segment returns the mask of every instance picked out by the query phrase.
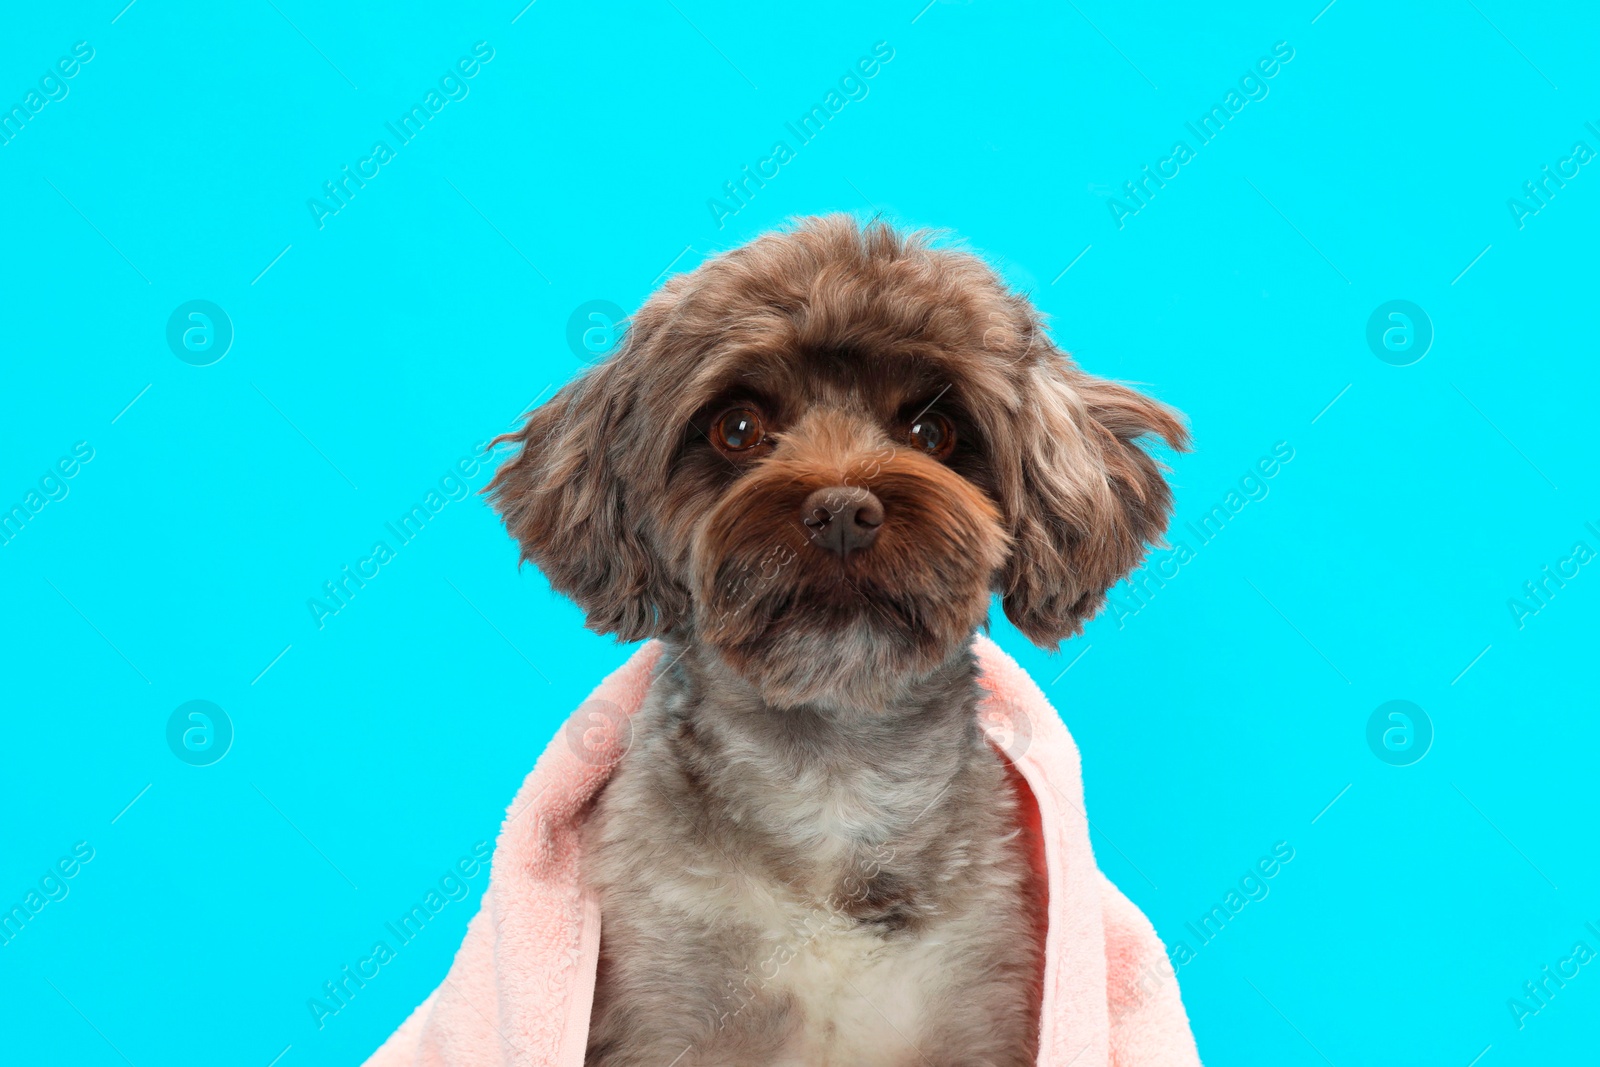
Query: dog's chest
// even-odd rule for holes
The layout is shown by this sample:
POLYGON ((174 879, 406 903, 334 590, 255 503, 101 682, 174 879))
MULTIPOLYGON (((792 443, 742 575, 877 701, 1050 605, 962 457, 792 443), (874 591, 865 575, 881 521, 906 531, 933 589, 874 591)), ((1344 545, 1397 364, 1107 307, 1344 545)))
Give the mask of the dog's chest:
POLYGON ((758 984, 755 998, 765 1005, 784 1004, 792 1026, 778 1063, 846 1065, 870 1067, 917 1063, 918 1047, 927 1035, 932 992, 946 986, 952 965, 958 965, 942 939, 927 930, 916 934, 894 931, 892 923, 860 919, 861 903, 833 900, 826 906, 791 902, 779 907, 785 921, 781 927, 769 927, 755 971, 758 984))
POLYGON ((872 802, 855 790, 819 788, 813 793, 818 807, 805 813, 807 823, 816 830, 807 853, 815 864, 797 884, 769 884, 766 891, 744 898, 744 921, 761 932, 750 970, 757 976, 760 1003, 769 1008, 782 1004, 790 1026, 778 1064, 905 1067, 922 1062, 921 1048, 936 1028, 935 1016, 948 991, 977 961, 962 948, 982 921, 983 908, 972 909, 940 890, 971 857, 963 841, 946 839, 938 860, 889 845, 865 846, 845 832, 872 802))
POLYGON ((640 1049, 683 1067, 752 1063, 778 1067, 916 1067, 958 1048, 968 1062, 1023 1063, 1028 1041, 1028 949, 1023 946, 1024 874, 998 758, 987 748, 970 749, 964 724, 953 719, 941 738, 924 729, 906 738, 907 751, 875 760, 852 751, 836 758, 812 735, 808 761, 794 761, 773 739, 739 734, 730 727, 707 741, 708 726, 674 732, 672 756, 624 768, 597 810, 595 866, 607 931, 593 1039, 605 1065, 646 1063, 640 1049))
POLYGON ((736 927, 756 932, 735 1002, 757 1016, 773 1010, 784 1016, 786 1036, 775 1064, 853 1067, 911 1067, 924 1062, 922 1048, 942 1032, 937 1018, 964 980, 982 981, 985 961, 971 951, 972 941, 1009 911, 1016 885, 1000 888, 1004 850, 998 825, 975 841, 972 823, 951 823, 947 813, 935 809, 938 792, 868 767, 846 777, 801 774, 786 782, 768 784, 745 813, 749 827, 761 827, 757 840, 769 841, 786 836, 796 847, 767 854, 754 879, 760 888, 729 900, 736 927), (994 894, 973 893, 967 883, 980 870, 994 894))

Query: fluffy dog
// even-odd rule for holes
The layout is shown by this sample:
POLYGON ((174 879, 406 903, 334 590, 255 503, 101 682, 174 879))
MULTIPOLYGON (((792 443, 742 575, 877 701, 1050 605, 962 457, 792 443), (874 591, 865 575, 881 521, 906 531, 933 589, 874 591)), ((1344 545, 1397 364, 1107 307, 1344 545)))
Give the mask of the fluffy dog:
POLYGON ((627 641, 659 636, 667 647, 624 757, 585 824, 584 875, 602 905, 602 948, 586 1063, 599 1067, 730 1065, 1032 1065, 1036 1056, 1043 914, 1007 761, 982 738, 972 637, 997 592, 1010 621, 1045 648, 1075 633, 1164 531, 1172 504, 1162 468, 1137 442, 1152 433, 1183 449, 1187 433, 1173 411, 1123 386, 1084 374, 1051 342, 1035 309, 971 254, 932 248, 926 238, 828 216, 758 240, 669 281, 634 315, 620 349, 532 413, 488 491, 524 554, 587 613, 589 627, 627 641))

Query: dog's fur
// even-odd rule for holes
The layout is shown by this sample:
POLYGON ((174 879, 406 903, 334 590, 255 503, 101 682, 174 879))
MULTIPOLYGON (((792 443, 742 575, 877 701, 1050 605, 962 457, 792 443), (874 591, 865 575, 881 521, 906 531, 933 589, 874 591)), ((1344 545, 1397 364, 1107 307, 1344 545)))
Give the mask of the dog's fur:
POLYGON ((1160 465, 1137 444, 1148 433, 1183 449, 1187 433, 1173 411, 1127 388, 1083 373, 1049 340, 1037 311, 974 256, 831 216, 756 241, 669 281, 634 317, 619 350, 532 413, 489 491, 524 554, 586 611, 591 628, 629 640, 664 638, 663 666, 632 726, 634 741, 586 822, 585 877, 602 904, 602 950, 587 1062, 595 1067, 734 1065, 1023 1065, 1035 1062, 1042 960, 1040 888, 1031 875, 1009 770, 978 729, 976 667, 969 643, 996 591, 1011 622, 1042 647, 1076 634, 1165 528, 1172 502, 1160 465), (871 546, 842 557, 812 544, 801 503, 830 486, 875 493, 884 515, 871 546), (762 411, 769 441, 733 455, 712 444, 711 420, 735 401, 762 411), (909 446, 907 426, 931 407, 954 422, 958 444, 943 460, 909 446))

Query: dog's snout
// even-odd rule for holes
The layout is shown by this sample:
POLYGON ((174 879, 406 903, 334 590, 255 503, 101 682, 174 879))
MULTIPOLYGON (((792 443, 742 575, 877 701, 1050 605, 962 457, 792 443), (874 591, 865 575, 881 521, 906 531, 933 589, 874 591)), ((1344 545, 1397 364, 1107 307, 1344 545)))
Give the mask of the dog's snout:
POLYGON ((808 496, 802 506, 802 520, 807 529, 812 544, 842 557, 872 545, 884 520, 884 508, 878 497, 866 488, 835 486, 817 490, 808 496))

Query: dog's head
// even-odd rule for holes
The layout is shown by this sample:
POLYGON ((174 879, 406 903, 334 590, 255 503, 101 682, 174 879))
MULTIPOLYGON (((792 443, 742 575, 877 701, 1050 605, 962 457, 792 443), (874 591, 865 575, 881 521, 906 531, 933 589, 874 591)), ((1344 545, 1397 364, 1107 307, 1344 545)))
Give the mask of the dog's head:
POLYGON ((634 316, 619 350, 533 412, 516 438, 522 446, 487 489, 527 558, 587 613, 590 627, 628 640, 673 633, 708 646, 775 704, 878 702, 951 657, 986 618, 990 591, 999 592, 1007 617, 1035 642, 1049 648, 1078 631, 1165 529, 1172 500, 1160 466, 1137 443, 1147 433, 1184 448, 1187 435, 1175 412, 1135 391, 1081 372, 1047 337, 1038 313, 977 258, 836 215, 767 236, 669 281, 634 316))

